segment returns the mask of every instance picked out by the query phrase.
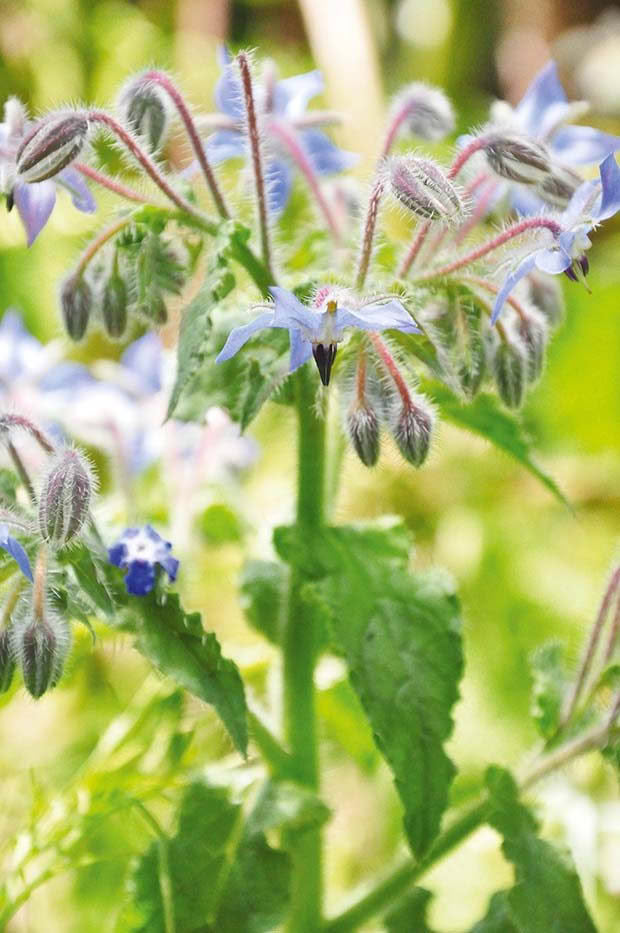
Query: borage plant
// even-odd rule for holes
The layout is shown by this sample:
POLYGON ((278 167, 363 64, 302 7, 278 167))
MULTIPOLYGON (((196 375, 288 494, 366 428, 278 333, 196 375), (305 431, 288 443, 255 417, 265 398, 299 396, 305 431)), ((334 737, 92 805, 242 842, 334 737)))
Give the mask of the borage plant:
MULTIPOLYGON (((284 925, 295 933, 345 933, 379 916, 388 930, 425 930, 429 893, 413 884, 483 823, 496 828, 515 873, 515 885, 494 895, 475 931, 593 931, 577 873, 563 854, 538 836, 536 820, 522 798, 540 778, 591 748, 618 759, 617 639, 619 571, 614 573, 577 674, 571 679, 556 645, 536 654, 535 714, 543 742, 520 777, 491 764, 473 807, 448 807, 456 767, 445 752, 463 669, 460 608, 446 574, 411 570, 411 537, 400 522, 345 526, 331 524, 346 438, 365 467, 376 465, 382 441, 394 444, 408 463, 419 468, 426 461, 438 417, 483 436, 520 461, 562 501, 561 492, 535 462, 515 412, 543 371, 547 342, 563 315, 557 275, 585 279, 590 231, 620 209, 620 172, 613 156, 620 139, 568 122, 575 111, 567 102, 552 64, 541 72, 517 108, 495 106, 488 124, 460 141, 448 166, 420 151, 404 152, 401 136, 434 143, 453 131, 452 106, 440 91, 422 84, 408 85, 396 96, 365 210, 358 210, 353 188, 337 176, 354 162, 324 134, 337 115, 307 107, 322 86, 317 72, 278 81, 273 65, 266 64, 259 82, 248 55, 222 53, 216 114, 197 118, 168 74, 150 69, 124 85, 116 111, 84 108, 53 112, 31 122, 17 100, 8 102, 2 132, 2 175, 8 210, 16 204, 30 242, 43 230, 60 185, 83 211, 95 207, 86 179, 119 195, 121 209, 86 248, 61 286, 61 315, 73 341, 99 326, 115 341, 167 322, 171 302, 199 280, 181 318, 168 419, 199 422, 216 405, 246 429, 268 400, 295 410, 297 421, 296 519, 273 532, 274 559, 249 561, 241 584, 248 620, 281 652, 281 705, 266 711, 195 612, 188 614, 171 587, 180 569, 173 545, 142 521, 108 538, 98 530, 93 471, 83 454, 14 409, 0 418, 0 432, 16 475, 4 474, 0 535, 5 600, 0 637, 0 682, 8 690, 18 666, 31 696, 41 697, 61 679, 75 621, 100 620, 135 637, 135 645, 157 668, 217 711, 240 757, 222 778, 183 764, 184 744, 177 732, 174 780, 162 759, 159 777, 109 796, 87 794, 106 755, 119 754, 129 726, 113 725, 75 780, 76 814, 138 809, 155 838, 125 870, 132 883, 117 929, 268 931, 284 925), (330 813, 322 802, 314 668, 326 653, 343 659, 379 750, 393 772, 411 855, 330 920, 324 918, 322 828, 330 813), (101 133, 126 153, 141 182, 112 177, 95 165, 90 144, 101 133), (194 153, 191 166, 176 172, 165 157, 168 134, 176 121, 194 153), (176 803, 166 831, 151 812, 163 790, 176 803), (233 185, 252 190, 257 231, 241 221, 251 208, 233 185), (388 234, 398 223, 411 239, 401 244, 388 234), (281 730, 268 724, 282 705, 281 730), (25 443, 38 447, 38 456, 23 457, 25 443), (230 159, 241 174, 217 169, 230 159)), ((64 827, 19 849, 0 913, 5 923, 41 882, 67 867, 77 844, 68 813, 64 827), (54 847, 60 855, 33 874, 24 869, 54 847)), ((134 377, 141 406, 161 388, 152 346, 138 342, 123 356, 124 378, 134 377)), ((145 725, 151 742, 173 743, 159 698, 143 698, 159 725, 145 725)), ((71 369, 62 399, 93 382, 71 369)), ((11 318, 15 347, 26 338, 11 318)))

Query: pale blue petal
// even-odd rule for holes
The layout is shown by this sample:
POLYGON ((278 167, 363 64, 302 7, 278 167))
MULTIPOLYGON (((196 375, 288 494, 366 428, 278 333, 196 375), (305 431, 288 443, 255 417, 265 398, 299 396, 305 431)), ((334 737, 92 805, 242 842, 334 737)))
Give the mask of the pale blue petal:
POLYGON ((308 361, 312 355, 312 345, 310 341, 305 338, 299 330, 291 328, 289 331, 290 341, 290 372, 293 372, 308 361))
POLYGON ((347 170, 359 161, 359 156, 341 149, 334 144, 325 133, 319 130, 304 130, 299 135, 300 141, 315 171, 321 175, 339 173, 347 170))
POLYGON ((519 120, 520 127, 526 132, 532 135, 540 135, 544 133, 543 125, 546 112, 556 104, 567 104, 566 96, 557 74, 556 62, 550 61, 537 73, 515 110, 519 120))
POLYGON ((322 328, 323 315, 308 307, 298 300, 294 294, 280 287, 273 286, 268 289, 275 300, 274 319, 279 327, 298 327, 312 334, 318 334, 322 328))
POLYGON ((32 582, 33 576, 29 559, 24 549, 20 543, 9 534, 8 526, 5 523, 0 526, 0 547, 7 551, 14 559, 17 563, 24 576, 32 582))
POLYGON ((235 73, 230 54, 225 46, 219 46, 218 51, 218 59, 223 72, 216 85, 214 94, 216 105, 219 111, 226 114, 236 120, 243 118, 244 112, 243 94, 240 80, 235 73))
POLYGON ((273 99, 273 109, 276 114, 288 117, 293 120, 299 118, 305 113, 309 101, 324 90, 324 82, 320 71, 315 70, 310 72, 278 81, 275 85, 273 99))
POLYGON ((620 170, 613 154, 611 154, 600 164, 599 169, 602 187, 602 195, 601 204, 597 214, 597 220, 605 220, 610 218, 620 210, 620 170))
POLYGON ((274 312, 269 311, 262 314, 247 324, 236 328, 231 331, 224 346, 216 358, 216 364, 227 360, 234 356, 256 332, 264 328, 286 326, 288 325, 274 324, 274 312))
POLYGON ((68 190, 71 196, 74 206, 79 210, 86 213, 94 213, 97 207, 94 198, 83 177, 76 169, 69 167, 61 172, 56 176, 55 180, 68 190))
POLYGON ((389 329, 397 329, 409 333, 421 333, 407 313, 406 320, 402 317, 391 314, 381 315, 378 308, 373 314, 366 315, 366 308, 358 309, 354 312, 340 307, 335 313, 336 317, 335 326, 338 333, 347 327, 352 327, 373 332, 378 332, 389 329))
POLYGON ((562 248, 556 249, 548 249, 540 250, 536 255, 536 265, 539 270, 546 273, 554 275, 560 274, 566 270, 571 265, 572 261, 570 250, 575 235, 567 232, 568 236, 564 238, 562 248))
MULTIPOLYGON (((577 188, 567 206, 561 217, 562 226, 568 228, 572 228, 583 219, 583 213, 588 203, 592 201, 592 195, 600 186, 599 180, 591 180, 583 183, 577 188)), ((594 216, 594 210, 589 212, 594 216)))
POLYGON ((233 158, 245 157, 247 151, 244 137, 240 131, 227 129, 214 132, 207 140, 205 148, 208 159, 213 166, 233 158))
POLYGON ((494 324, 498 317, 506 300, 519 281, 527 275, 534 267, 537 259, 536 254, 530 254, 507 276, 496 298, 494 305, 491 319, 491 323, 494 324))
POLYGON ((56 199, 56 187, 53 180, 49 179, 41 182, 28 184, 22 183, 16 184, 13 193, 14 201, 27 234, 27 243, 30 247, 47 222, 53 210, 56 199))
POLYGON ((544 203, 529 189, 519 185, 513 185, 510 190, 510 203, 512 208, 521 216, 529 216, 539 214, 545 209, 544 203))
POLYGON ((603 132, 591 127, 570 125, 561 128, 553 135, 551 146, 553 152, 568 164, 581 165, 598 163, 608 155, 620 149, 620 137, 603 132))
POLYGON ((292 173, 287 161, 279 160, 274 160, 267 164, 265 172, 265 177, 267 188, 267 197, 270 210, 274 213, 280 213, 285 207, 288 201, 292 185, 292 173))
POLYGON ((375 322, 377 329, 397 329, 409 333, 422 333, 401 302, 396 299, 382 302, 378 301, 369 303, 354 311, 355 316, 371 323, 375 322))

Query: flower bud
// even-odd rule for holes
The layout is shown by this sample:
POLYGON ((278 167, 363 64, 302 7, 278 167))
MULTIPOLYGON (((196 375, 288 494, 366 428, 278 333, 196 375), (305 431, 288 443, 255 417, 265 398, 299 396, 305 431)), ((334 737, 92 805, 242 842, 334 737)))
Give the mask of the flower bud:
POLYGON ((7 692, 11 685, 16 665, 15 663, 11 641, 11 632, 10 627, 5 627, 0 632, 0 694, 7 692))
POLYGON ((162 146, 167 137, 170 121, 170 111, 166 96, 157 85, 143 78, 139 77, 127 85, 121 92, 119 100, 119 108, 125 121, 134 133, 146 141, 150 151, 155 152, 162 146))
POLYGON ((63 547, 78 534, 87 518, 94 485, 91 468, 82 454, 71 448, 64 448, 53 457, 50 468, 44 478, 39 499, 38 523, 40 532, 45 541, 56 547, 63 547))
POLYGON ((455 123, 453 108, 450 102, 443 92, 439 89, 420 82, 414 82, 401 90, 394 100, 392 110, 392 116, 393 120, 404 114, 403 124, 411 135, 430 141, 439 141, 453 131, 455 123))
POLYGON ((527 363, 527 379, 529 383, 534 383, 540 378, 544 366, 545 354, 548 336, 547 325, 542 315, 530 312, 526 317, 520 318, 517 324, 517 332, 523 344, 527 363))
POLYGON ((71 632, 69 624, 52 609, 46 606, 44 611, 39 614, 30 609, 26 610, 22 618, 14 625, 11 638, 13 653, 19 660, 26 689, 36 699, 40 698, 47 690, 56 686, 62 674, 71 643, 71 632))
POLYGON ((116 339, 121 338, 126 329, 128 316, 127 311, 128 298, 125 283, 119 274, 115 270, 108 280, 103 293, 102 306, 102 314, 105 330, 110 337, 116 339))
POLYGON ((28 183, 40 182, 56 175, 76 158, 84 146, 88 133, 88 122, 85 116, 75 113, 68 113, 49 117, 35 125, 23 140, 16 154, 16 166, 20 181, 28 183))
POLYGON ((347 427, 351 442, 361 462, 366 466, 374 466, 378 460, 380 447, 379 438, 379 423, 376 413, 367 403, 363 404, 356 403, 352 406, 347 416, 347 427))
POLYGON ((425 460, 429 450, 433 423, 433 414, 429 407, 419 397, 414 401, 403 404, 399 414, 392 427, 392 433, 401 453, 405 459, 417 467, 421 466, 425 460))
POLYGON ((559 209, 564 209, 577 189, 584 180, 576 173, 567 167, 551 161, 550 168, 550 173, 539 182, 536 187, 536 192, 543 201, 559 209))
POLYGON ((66 278, 61 287, 60 300, 65 327, 71 339, 77 342, 83 338, 87 330, 92 304, 92 293, 89 284, 82 276, 75 274, 66 278))
POLYGON ((555 276, 550 276, 534 270, 526 277, 529 284, 531 301, 546 319, 550 327, 556 327, 562 320, 565 312, 563 291, 559 282, 555 276))
POLYGON ((510 408, 517 408, 522 404, 525 394, 527 370, 528 366, 525 354, 520 344, 515 341, 499 340, 494 350, 492 363, 494 380, 500 397, 506 406, 510 408))
POLYGON ((549 174, 551 167, 550 157, 548 151, 544 145, 527 136, 507 131, 492 135, 484 147, 484 151, 489 165, 496 174, 503 178, 524 184, 538 184, 544 181, 549 174))
POLYGON ((437 220, 454 224, 462 219, 464 212, 464 206, 456 188, 443 172, 430 159, 414 157, 395 157, 388 162, 389 180, 393 194, 402 204, 418 216, 426 220, 437 220))

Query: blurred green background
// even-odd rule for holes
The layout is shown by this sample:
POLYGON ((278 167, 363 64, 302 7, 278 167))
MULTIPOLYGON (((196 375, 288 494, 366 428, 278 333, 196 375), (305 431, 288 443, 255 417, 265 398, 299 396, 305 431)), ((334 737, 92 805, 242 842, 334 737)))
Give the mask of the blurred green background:
MULTIPOLYGON (((387 513, 403 515, 416 537, 420 565, 446 567, 457 579, 464 606, 467 668, 450 751, 463 769, 454 791, 463 798, 488 759, 516 767, 536 737, 529 720, 529 652, 549 637, 567 638, 574 661, 617 552, 620 529, 620 227, 610 223, 591 251, 590 295, 578 284, 566 287, 567 319, 551 345, 546 373, 522 415, 537 444, 538 458, 574 505, 575 515, 563 508, 527 473, 482 442, 443 424, 429 464, 415 473, 388 450, 376 470, 366 471, 349 455, 335 519, 374 517, 387 513)), ((494 94, 515 101, 550 54, 556 55, 570 95, 587 95, 595 103, 591 124, 620 133, 620 15, 598 3, 539 0, 356 0, 287 2, 207 0, 110 0, 0 0, 0 97, 18 94, 34 111, 82 99, 108 104, 130 71, 155 63, 174 72, 196 107, 210 111, 217 70, 214 52, 222 38, 272 56, 286 75, 318 64, 327 76, 327 103, 348 114, 339 140, 365 154, 358 173, 363 178, 376 155, 386 96, 406 80, 423 79, 444 85, 454 99, 461 129, 482 119, 494 94)), ((118 638, 102 637, 94 648, 81 633, 66 686, 36 705, 20 691, 0 707, 0 843, 11 853, 16 835, 70 801, 81 781, 117 781, 114 769, 95 780, 83 763, 102 733, 141 689, 158 697, 149 713, 154 720, 136 733, 130 763, 134 779, 151 773, 148 755, 158 745, 170 708, 188 733, 197 730, 183 764, 189 770, 230 751, 215 721, 191 703, 183 705, 118 638)), ((399 810, 387 773, 380 764, 336 664, 319 669, 326 728, 326 797, 336 814, 328 830, 329 905, 333 908, 344 891, 389 863, 398 847, 399 810)), ((546 831, 572 845, 600 931, 620 928, 620 818, 615 780, 592 756, 541 791, 546 831)), ((10 930, 61 933, 125 929, 119 919, 127 855, 146 846, 148 830, 138 819, 96 827, 84 845, 83 864, 36 891, 11 923, 10 930)), ((14 212, 0 221, 0 308, 17 307, 42 340, 58 334, 56 284, 98 221, 62 205, 29 252, 14 212)), ((265 667, 272 656, 245 625, 234 590, 243 548, 234 543, 207 543, 183 578, 189 604, 197 607, 268 699, 275 690, 265 667)), ((482 914, 489 893, 510 878, 492 831, 482 831, 424 882, 438 894, 430 917, 446 933, 465 929, 482 914)), ((253 430, 264 451, 243 489, 250 528, 259 525, 262 513, 285 517, 291 496, 290 423, 282 409, 268 408, 253 430)))

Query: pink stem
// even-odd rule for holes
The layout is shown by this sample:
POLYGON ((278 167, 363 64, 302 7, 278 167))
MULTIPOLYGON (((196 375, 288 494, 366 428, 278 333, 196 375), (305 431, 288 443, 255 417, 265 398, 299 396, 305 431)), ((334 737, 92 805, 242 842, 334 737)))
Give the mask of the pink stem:
POLYGON ((385 189, 385 182, 382 177, 378 177, 375 182, 372 189, 368 205, 358 269, 356 281, 356 287, 359 291, 363 287, 368 271, 376 227, 380 203, 385 189))
POLYGON ((270 120, 270 129, 284 143, 293 159, 304 176, 312 193, 324 216, 331 233, 337 242, 340 237, 340 232, 330 207, 322 191, 316 174, 310 161, 295 137, 288 129, 283 122, 274 119, 270 120))
POLYGON ((102 231, 89 245, 82 254, 75 268, 75 274, 80 277, 87 266, 102 246, 111 239, 121 230, 131 222, 131 218, 125 216, 102 231))
POLYGON ((424 243, 429 231, 431 224, 427 221, 421 226, 414 239, 409 250, 404 259, 399 270, 398 276, 403 279, 408 273, 411 267, 419 253, 424 243))
POLYGON ((404 406, 409 409, 412 405, 410 392, 395 361, 381 338, 375 333, 370 332, 369 337, 379 356, 386 367, 401 397, 404 406))
POLYGON ((225 219, 230 216, 211 166, 207 158, 205 150, 193 119, 182 95, 174 84, 165 73, 154 70, 146 72, 143 79, 146 83, 151 82, 157 84, 164 89, 173 102, 184 125, 195 155, 198 161, 220 216, 225 219))
POLYGON ((485 214, 494 196, 498 183, 494 180, 490 180, 483 190, 473 212, 457 231, 454 240, 455 244, 460 244, 467 235, 485 214))
POLYGON ((397 112, 388 128, 381 154, 380 159, 387 157, 392 147, 402 125, 410 115, 415 108, 416 102, 409 99, 397 112))
POLYGON ((456 177, 469 159, 477 152, 486 147, 490 142, 492 137, 486 136, 479 136, 473 140, 466 146, 462 149, 452 164, 448 172, 448 178, 452 179, 456 177))
POLYGON ((91 179, 100 185, 129 200, 139 203, 148 203, 148 199, 138 192, 97 170, 92 168, 86 164, 78 162, 74 162, 72 167, 85 176, 91 179))

